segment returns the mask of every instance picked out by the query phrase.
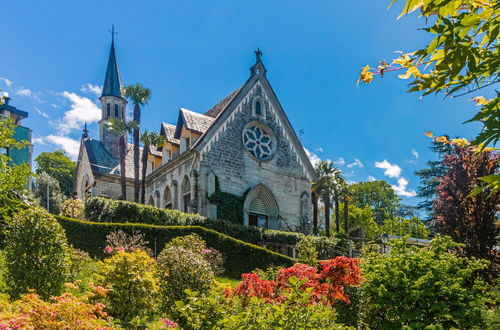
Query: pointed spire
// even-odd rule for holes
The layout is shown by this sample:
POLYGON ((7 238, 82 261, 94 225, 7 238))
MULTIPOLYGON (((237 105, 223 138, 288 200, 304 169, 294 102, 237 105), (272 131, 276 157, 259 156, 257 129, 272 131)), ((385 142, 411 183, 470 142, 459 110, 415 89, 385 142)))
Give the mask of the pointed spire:
POLYGON ((122 98, 121 91, 121 82, 119 70, 116 58, 116 55, 114 43, 114 36, 116 33, 114 29, 114 24, 111 31, 112 37, 111 47, 110 51, 107 68, 101 96, 113 96, 117 97, 122 98))
POLYGON ((85 123, 84 126, 82 137, 83 139, 87 139, 89 136, 88 132, 89 134, 89 132, 87 128, 87 123, 85 123))
POLYGON ((265 75, 267 71, 263 64, 262 59, 263 54, 259 47, 256 51, 254 51, 256 57, 256 61, 254 65, 250 68, 251 73, 252 77, 254 75, 260 75, 265 76, 265 75))

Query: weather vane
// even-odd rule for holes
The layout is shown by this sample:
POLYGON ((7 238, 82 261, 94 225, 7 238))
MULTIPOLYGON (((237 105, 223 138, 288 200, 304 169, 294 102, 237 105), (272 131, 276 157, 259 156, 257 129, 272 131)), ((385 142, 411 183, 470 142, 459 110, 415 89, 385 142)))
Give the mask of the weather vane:
POLYGON ((114 41, 114 36, 119 33, 115 32, 114 24, 112 24, 112 28, 109 30, 107 30, 111 33, 112 37, 112 41, 114 41))

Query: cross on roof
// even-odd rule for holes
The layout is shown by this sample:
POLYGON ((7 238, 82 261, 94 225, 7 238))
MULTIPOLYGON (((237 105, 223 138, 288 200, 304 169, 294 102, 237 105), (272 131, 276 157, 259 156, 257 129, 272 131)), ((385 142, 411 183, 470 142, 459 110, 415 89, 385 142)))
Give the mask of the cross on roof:
POLYGON ((111 33, 112 37, 112 41, 114 41, 114 36, 119 33, 115 32, 114 24, 112 24, 112 28, 109 30, 107 30, 111 33))
POLYGON ((259 49, 261 48, 257 48, 256 52, 255 50, 256 60, 259 61, 260 61, 263 54, 261 50, 259 49))

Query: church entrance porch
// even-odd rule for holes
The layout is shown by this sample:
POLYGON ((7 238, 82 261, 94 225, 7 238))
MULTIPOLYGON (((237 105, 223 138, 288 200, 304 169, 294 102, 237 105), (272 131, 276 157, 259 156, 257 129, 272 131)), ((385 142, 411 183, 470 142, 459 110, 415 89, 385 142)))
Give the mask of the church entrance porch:
POLYGON ((279 218, 279 212, 277 203, 272 193, 268 188, 261 184, 259 184, 250 190, 245 198, 244 207, 244 224, 252 226, 262 227, 270 229, 280 229, 279 218))

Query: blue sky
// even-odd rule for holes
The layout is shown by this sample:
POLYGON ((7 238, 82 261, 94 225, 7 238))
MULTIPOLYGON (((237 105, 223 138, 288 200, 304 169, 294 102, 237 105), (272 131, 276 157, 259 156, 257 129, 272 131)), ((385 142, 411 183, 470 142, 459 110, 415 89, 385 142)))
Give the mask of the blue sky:
POLYGON ((92 137, 98 138, 96 121, 98 117, 96 91, 103 83, 110 43, 109 27, 114 23, 117 30, 116 45, 122 80, 126 84, 140 82, 152 90, 152 100, 143 113, 143 128, 158 131, 161 121, 175 123, 180 106, 202 113, 240 86, 248 77, 256 47, 262 48, 269 79, 296 131, 303 130, 302 138, 305 147, 318 158, 335 160, 350 181, 364 181, 375 178, 388 180, 409 205, 419 201, 412 196, 418 185, 418 179, 413 172, 424 167, 426 161, 435 156, 428 150, 430 140, 423 135, 425 131, 469 138, 479 131, 478 125, 461 124, 473 115, 474 107, 466 98, 445 99, 441 96, 428 96, 422 99, 416 94, 407 93, 406 82, 389 76, 377 80, 369 86, 356 86, 356 80, 361 66, 395 58, 397 50, 412 51, 428 42, 428 36, 418 29, 424 22, 415 15, 396 20, 400 7, 387 8, 389 0, 311 1, 244 0, 180 1, 153 0, 135 1, 126 0, 116 1, 7 1, 2 4, 2 34, 0 58, 0 87, 12 97, 12 104, 30 113, 24 124, 32 128, 36 153, 63 148, 74 158, 84 122, 88 122, 92 137))

